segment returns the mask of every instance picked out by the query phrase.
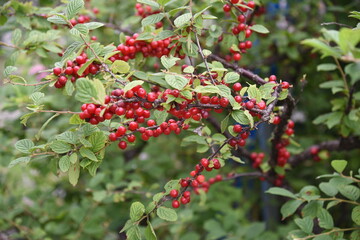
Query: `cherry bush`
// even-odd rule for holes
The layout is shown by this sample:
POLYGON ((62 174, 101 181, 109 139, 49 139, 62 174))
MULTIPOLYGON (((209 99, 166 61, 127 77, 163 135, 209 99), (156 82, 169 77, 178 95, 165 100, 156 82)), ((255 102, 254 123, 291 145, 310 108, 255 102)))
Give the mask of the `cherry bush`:
MULTIPOLYGON (((360 149, 359 128, 360 116, 358 82, 360 78, 359 52, 360 28, 333 22, 339 30, 323 28, 318 38, 298 37, 305 51, 313 49, 313 59, 319 53, 323 59, 317 67, 328 79, 320 84, 320 88, 330 89, 332 94, 322 93, 329 97, 332 108, 330 113, 318 114, 313 123, 330 129, 332 140, 301 142, 295 138, 296 123, 292 116, 308 77, 312 81, 316 73, 309 76, 287 72, 281 76, 259 73, 256 69, 253 50, 261 50, 260 39, 272 37, 263 18, 266 10, 263 4, 257 1, 199 1, 141 0, 119 4, 124 8, 119 17, 131 27, 102 20, 102 11, 90 1, 71 0, 54 8, 33 6, 31 2, 8 1, 1 9, 1 23, 9 28, 21 24, 11 32, 11 42, 1 42, 6 48, 13 49, 5 63, 4 81, 19 91, 26 91, 19 107, 28 111, 21 117, 21 124, 32 130, 15 143, 17 158, 9 163, 10 171, 20 164, 48 165, 39 171, 47 175, 52 171, 59 176, 67 176, 75 195, 84 175, 92 176, 87 189, 94 199, 81 198, 77 207, 64 205, 63 189, 53 193, 59 197, 59 202, 52 202, 52 211, 63 205, 59 212, 38 219, 40 225, 32 230, 27 227, 29 219, 13 219, 20 213, 38 218, 41 208, 34 212, 14 208, 5 220, 7 228, 29 239, 42 239, 53 236, 70 236, 65 239, 112 239, 116 237, 102 232, 110 224, 121 225, 120 232, 129 239, 157 239, 156 230, 172 222, 187 221, 185 216, 177 216, 191 204, 205 205, 206 199, 224 205, 232 203, 216 197, 220 182, 254 177, 267 184, 268 192, 290 198, 280 210, 284 219, 297 211, 302 217, 294 221, 300 229, 287 234, 290 239, 344 239, 344 232, 356 240, 359 236, 359 175, 343 176, 344 160, 332 161, 337 174, 324 176, 332 179, 327 183, 320 183, 319 188, 331 198, 321 198, 317 186, 306 186, 296 195, 291 192, 293 178, 286 176, 304 162, 325 165, 330 153, 360 149), (340 203, 357 205, 350 210, 353 227, 335 228, 328 209, 340 203), (145 195, 146 199, 135 198, 125 209, 130 218, 125 222, 108 221, 105 212, 116 216, 110 203, 125 202, 130 194, 145 195), (17 61, 31 61, 31 55, 41 59, 46 68, 35 71, 40 73, 38 81, 29 81, 17 61), (136 156, 140 157, 148 142, 161 143, 153 149, 153 157, 164 159, 132 166, 131 161, 136 156), (272 131, 272 135, 259 136, 268 139, 269 150, 249 151, 254 144, 252 139, 264 126, 272 131), (138 176, 143 166, 148 170, 152 181, 160 174, 167 174, 167 183, 153 181, 145 191, 138 176), (181 176, 172 173, 171 155, 177 151, 189 160, 186 164, 179 161, 176 167, 182 170, 181 176), (118 38, 103 39, 95 34, 108 34, 109 29, 120 34, 118 38), (123 155, 127 162, 114 163, 119 155, 123 155), (122 180, 124 173, 131 175, 128 182, 122 180), (102 210, 99 205, 107 203, 109 208, 102 210), (190 150, 178 150, 181 137, 181 145, 190 150), (335 197, 339 193, 349 200, 335 197), (60 220, 68 214, 71 220, 60 220), (75 222, 74 229, 66 224, 75 222), (126 15, 130 8, 134 16, 126 15), (323 209, 325 201, 331 202, 323 209), (287 77, 297 79, 288 82, 287 77)), ((209 220, 204 226, 209 232, 208 239, 237 239, 245 234, 224 226, 220 228, 215 220, 209 220)), ((245 239, 259 239, 253 229, 262 228, 259 223, 248 229, 245 239)), ((49 178, 48 182, 35 183, 46 188, 52 186, 56 180, 49 178)), ((354 10, 349 17, 359 20, 360 14, 354 10)), ((180 239, 200 239, 196 236, 189 234, 180 239)), ((236 188, 229 191, 224 187, 225 194, 235 194, 236 188)), ((356 157, 352 165, 356 171, 359 166, 356 157)))

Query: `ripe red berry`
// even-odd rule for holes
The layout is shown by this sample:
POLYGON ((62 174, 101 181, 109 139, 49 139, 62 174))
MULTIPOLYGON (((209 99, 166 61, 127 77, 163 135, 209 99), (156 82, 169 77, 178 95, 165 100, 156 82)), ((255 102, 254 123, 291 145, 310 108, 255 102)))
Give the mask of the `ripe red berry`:
POLYGON ((203 157, 200 161, 201 165, 205 167, 208 167, 209 163, 208 159, 204 158, 203 157))
POLYGON ((220 105, 223 107, 227 107, 229 104, 229 100, 226 98, 221 98, 220 101, 220 105))
POLYGON ((282 82, 281 85, 283 89, 287 89, 291 86, 290 85, 289 83, 285 81, 286 82, 282 82))
POLYGON ((310 152, 312 155, 317 155, 319 152, 319 148, 317 147, 311 147, 310 152))
POLYGON ((173 200, 172 203, 172 207, 175 208, 179 208, 180 204, 181 203, 177 200, 173 200))
POLYGON ((136 122, 130 122, 129 125, 129 130, 134 131, 138 128, 138 123, 136 122))
POLYGON ((118 143, 118 147, 121 149, 126 149, 127 145, 128 144, 124 141, 121 141, 118 143))
POLYGON ((189 191, 185 191, 183 194, 183 195, 185 198, 189 198, 191 194, 191 192, 189 191))
POLYGON ((170 196, 174 198, 178 197, 179 192, 177 191, 179 190, 173 189, 170 191, 170 196))
POLYGON ((183 205, 187 204, 188 202, 188 198, 184 197, 180 197, 182 198, 180 200, 183 205))
POLYGON ((287 128, 285 132, 288 136, 290 136, 294 134, 294 130, 291 128, 287 128))
POLYGON ((273 119, 273 124, 277 125, 278 124, 279 124, 281 120, 279 116, 275 116, 273 119))
POLYGON ((235 91, 239 91, 243 88, 242 87, 241 83, 235 83, 233 86, 233 90, 235 91))
POLYGON ((198 175, 196 178, 196 180, 200 183, 204 183, 205 181, 205 176, 203 175, 198 175))
POLYGON ((62 70, 63 69, 56 67, 58 68, 55 68, 53 69, 53 73, 58 76, 61 74, 62 70))
POLYGON ((250 109, 254 108, 254 103, 252 101, 248 101, 248 103, 247 101, 245 105, 246 107, 246 108, 250 110, 250 109))
POLYGON ((240 53, 236 53, 233 55, 233 59, 236 61, 240 61, 241 57, 241 54, 240 53))
POLYGON ((109 136, 109 140, 112 141, 116 141, 117 139, 117 137, 115 133, 110 133, 109 136))
POLYGON ((223 11, 226 12, 230 12, 231 8, 231 6, 227 4, 226 3, 223 7, 223 11))
POLYGON ((249 1, 247 5, 249 7, 253 9, 255 6, 255 2, 251 1, 249 1))
POLYGON ((242 126, 238 124, 233 126, 233 131, 236 133, 240 133, 242 130, 242 126))
POLYGON ((290 128, 294 128, 295 124, 292 120, 289 120, 287 125, 289 129, 290 128))
POLYGON ((231 0, 231 3, 236 4, 240 1, 238 0, 231 0))
POLYGON ((269 78, 270 83, 271 82, 275 82, 277 79, 278 78, 274 75, 271 75, 269 78))
POLYGON ((65 86, 65 85, 67 81, 67 77, 65 76, 61 76, 58 78, 58 82, 62 85, 65 86))
POLYGON ((83 56, 77 56, 75 60, 79 65, 82 64, 83 64, 87 61, 86 60, 83 56))

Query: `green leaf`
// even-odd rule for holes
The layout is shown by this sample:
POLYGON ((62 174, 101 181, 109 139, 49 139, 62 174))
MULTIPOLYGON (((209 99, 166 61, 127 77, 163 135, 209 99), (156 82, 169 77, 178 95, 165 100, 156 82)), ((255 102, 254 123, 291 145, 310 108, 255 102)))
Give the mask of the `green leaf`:
POLYGON ((333 47, 331 47, 327 44, 317 39, 313 39, 315 38, 311 39, 307 39, 302 41, 301 43, 308 46, 312 47, 315 50, 313 51, 318 51, 322 54, 322 58, 329 56, 336 57, 340 57, 341 55, 337 49, 333 47))
POLYGON ((240 77, 240 75, 238 73, 234 72, 229 72, 225 75, 224 79, 226 83, 234 83, 239 81, 240 77))
POLYGON ((67 143, 62 141, 55 140, 57 141, 53 141, 50 145, 50 147, 54 152, 58 153, 62 154, 60 153, 65 153, 69 152, 72 148, 70 147, 72 146, 67 143))
POLYGON ((357 223, 355 224, 360 225, 360 206, 357 206, 352 210, 351 217, 354 223, 357 223))
POLYGON ((130 71, 130 67, 128 63, 122 60, 116 60, 111 66, 111 70, 115 73, 128 73, 130 71))
POLYGON ((327 235, 320 235, 315 237, 314 236, 313 240, 333 240, 333 238, 331 236, 327 235))
POLYGON ((250 85, 247 91, 249 96, 249 98, 253 99, 257 99, 256 100, 257 103, 261 101, 261 93, 259 89, 257 88, 255 84, 254 85, 250 85))
POLYGON ((280 211, 282 215, 282 219, 284 219, 289 216, 295 213, 295 212, 303 202, 304 201, 298 200, 291 200, 287 202, 282 206, 280 211))
POLYGON ((345 28, 341 28, 339 34, 339 46, 343 53, 343 55, 346 55, 354 51, 356 47, 360 41, 360 29, 353 29, 345 28))
POLYGON ((318 216, 319 222, 319 226, 326 229, 332 229, 334 226, 333 218, 327 210, 323 208, 322 207, 319 211, 318 216))
POLYGON ((90 30, 93 30, 101 27, 105 25, 104 24, 99 22, 91 22, 83 24, 90 30))
POLYGON ((331 165, 337 172, 342 173, 344 169, 345 169, 347 165, 347 161, 345 160, 333 160, 331 163, 331 165))
POLYGON ((75 42, 74 42, 70 45, 68 47, 65 51, 62 57, 61 61, 63 62, 67 59, 80 48, 83 44, 83 42, 77 41, 75 42))
POLYGON ((79 161, 75 162, 77 163, 71 165, 69 169, 68 175, 69 179, 69 181, 74 187, 77 183, 79 178, 80 172, 80 168, 79 161))
POLYGON ((67 143, 74 144, 76 144, 77 140, 77 137, 75 133, 70 131, 67 131, 57 136, 56 137, 57 140, 63 141, 67 143))
POLYGON ((224 133, 226 131, 228 124, 229 120, 229 116, 231 115, 227 115, 221 122, 221 133, 224 133))
POLYGON ((152 33, 148 32, 143 32, 145 33, 141 33, 136 39, 137 40, 149 40, 154 38, 154 35, 152 33))
POLYGON ((189 80, 186 78, 182 76, 176 75, 171 75, 167 74, 169 75, 165 75, 165 79, 168 84, 172 87, 176 89, 181 90, 188 84, 189 80))
POLYGON ((154 24, 161 21, 165 16, 165 14, 163 13, 160 13, 156 14, 150 15, 145 18, 141 21, 141 23, 143 27, 154 24))
POLYGON ((155 110, 153 113, 157 123, 159 124, 163 123, 166 119, 168 115, 169 114, 165 111, 163 111, 155 110))
POLYGON ((346 185, 348 186, 344 186, 340 188, 339 189, 340 193, 347 198, 354 201, 358 201, 357 200, 360 196, 360 189, 358 187, 351 185, 346 185))
POLYGON ((174 21, 175 26, 178 28, 188 23, 191 19, 192 18, 192 14, 190 13, 186 13, 184 14, 183 14, 176 18, 174 21))
POLYGON ((80 152, 81 156, 82 156, 91 160, 97 162, 98 160, 94 153, 89 149, 82 147, 79 152, 80 152))
POLYGON ((173 36, 176 34, 173 31, 169 30, 165 30, 161 32, 154 38, 154 41, 164 40, 165 39, 173 36))
POLYGON ((78 158, 78 157, 77 153, 72 153, 69 158, 69 161, 73 164, 75 164, 77 162, 78 158))
POLYGON ((4 70, 4 77, 8 77, 9 76, 14 72, 18 69, 17 68, 13 66, 7 66, 4 70))
POLYGON ((69 31, 71 34, 75 36, 86 35, 89 33, 89 29, 85 26, 87 25, 82 24, 78 24, 76 25, 69 31))
POLYGON ((11 161, 8 166, 10 168, 14 167, 14 166, 19 164, 21 163, 25 163, 27 164, 31 159, 32 158, 28 156, 26 157, 21 157, 11 161))
POLYGON ((140 229, 137 225, 135 226, 134 226, 130 228, 126 231, 127 239, 128 240, 141 240, 141 236, 140 229))
POLYGON ((97 99, 97 92, 95 87, 93 81, 83 78, 79 78, 78 80, 77 78, 76 85, 77 91, 75 95, 75 99, 81 102, 86 103, 90 103, 94 102, 94 99, 97 99))
POLYGON ((92 59, 83 64, 77 72, 77 73, 80 77, 84 72, 95 59, 96 58, 92 58, 92 59))
POLYGON ((253 24, 250 28, 252 31, 264 34, 268 34, 269 32, 269 31, 265 26, 256 24, 254 26, 253 24))
POLYGON ((139 202, 133 202, 130 208, 130 216, 131 220, 135 222, 141 218, 145 212, 145 208, 143 204, 139 202))
POLYGON ((52 16, 48 18, 47 17, 47 21, 52 22, 50 23, 60 24, 67 25, 67 23, 65 19, 64 20, 65 16, 61 17, 60 15, 54 15, 52 16))
POLYGON ((106 93, 103 83, 98 79, 93 79, 93 84, 97 92, 97 99, 100 103, 104 104, 105 103, 106 93))
POLYGON ((67 81, 65 87, 64 91, 65 91, 64 93, 69 96, 73 96, 72 95, 75 89, 73 83, 71 81, 67 81))
POLYGON ((298 218, 294 220, 297 225, 298 225, 301 230, 309 234, 311 234, 313 230, 314 225, 313 223, 313 219, 310 217, 306 217, 304 218, 298 218))
POLYGON ((358 81, 360 81, 360 63, 358 62, 355 63, 347 64, 344 69, 345 69, 345 73, 350 76, 351 80, 351 84, 353 85, 358 81))
POLYGON ((85 121, 81 119, 80 118, 78 114, 73 114, 69 120, 69 124, 77 125, 80 124, 84 123, 85 121))
POLYGON ((332 71, 337 69, 337 66, 334 64, 321 64, 317 66, 317 71, 332 71))
POLYGON ((278 187, 274 187, 270 188, 270 189, 266 191, 266 193, 282 196, 291 198, 295 199, 296 198, 295 194, 294 194, 286 189, 278 187))
POLYGON ((175 57, 171 56, 167 57, 168 56, 162 56, 161 58, 161 62, 163 66, 167 69, 169 69, 175 65, 178 60, 180 60, 180 58, 175 57))
POLYGON ((330 196, 334 196, 338 193, 338 189, 334 187, 334 186, 329 183, 320 183, 319 187, 321 191, 323 191, 326 195, 330 196))
POLYGON ((159 207, 156 212, 157 212, 157 216, 162 219, 168 221, 176 221, 178 217, 177 218, 177 214, 175 210, 165 207, 161 206, 163 207, 159 207))
POLYGON ((97 152, 104 148, 105 144, 107 140, 107 139, 106 135, 103 132, 99 131, 101 132, 96 132, 92 133, 88 139, 88 140, 91 144, 92 145, 91 149, 93 152, 97 152))
POLYGON ((234 120, 238 123, 245 125, 249 125, 250 124, 250 120, 246 114, 245 111, 239 110, 235 110, 237 111, 232 111, 231 115, 234 120))
POLYGON ((350 236, 350 240, 359 240, 360 238, 360 230, 356 230, 358 231, 353 231, 350 236))
POLYGON ((158 8, 161 6, 156 2, 151 0, 137 0, 137 2, 145 4, 153 7, 157 9, 158 8))
POLYGON ((152 226, 150 221, 147 221, 148 226, 146 227, 145 232, 145 236, 146 240, 157 240, 157 237, 155 232, 152 226))
POLYGON ((68 19, 70 19, 74 17, 84 6, 84 4, 83 0, 70 0, 67 5, 66 8, 65 12, 68 19))
POLYGON ((61 157, 59 161, 59 167, 61 171, 65 173, 66 172, 69 170, 70 166, 70 159, 68 155, 65 155, 61 157))
POLYGON ((35 145, 32 140, 28 139, 24 139, 17 141, 15 144, 15 148, 19 151, 23 153, 27 153, 26 154, 30 153, 30 149, 34 147, 35 145))
POLYGON ((175 179, 177 180, 171 180, 166 183, 164 187, 165 191, 164 195, 165 193, 165 195, 169 194, 172 189, 176 189, 179 190, 180 188, 179 179, 175 179))
POLYGON ((19 44, 22 36, 22 33, 20 29, 16 28, 12 33, 12 36, 11 41, 16 47, 19 44))
POLYGON ((141 85, 145 82, 140 80, 134 80, 136 81, 132 81, 127 84, 126 85, 123 90, 124 90, 125 93, 135 87, 139 85, 141 85))
POLYGON ((220 90, 217 86, 215 86, 207 85, 209 86, 202 86, 200 85, 196 87, 193 91, 197 92, 198 93, 220 93, 219 89, 220 90))

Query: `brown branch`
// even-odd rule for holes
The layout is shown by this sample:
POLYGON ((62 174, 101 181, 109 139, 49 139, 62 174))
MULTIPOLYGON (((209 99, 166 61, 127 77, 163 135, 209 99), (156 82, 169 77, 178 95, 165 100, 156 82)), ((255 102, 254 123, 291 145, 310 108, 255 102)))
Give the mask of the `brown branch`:
POLYGON ((360 149, 360 138, 358 137, 349 137, 347 138, 343 138, 341 139, 322 142, 318 144, 313 145, 301 153, 291 156, 288 162, 293 166, 295 166, 300 163, 307 159, 311 159, 312 157, 311 150, 314 146, 320 150, 337 151, 347 151, 355 149, 360 149))
POLYGON ((222 181, 227 181, 243 177, 259 177, 266 176, 263 173, 259 172, 248 172, 244 173, 240 173, 234 174, 228 177, 222 179, 222 181))
POLYGON ((211 58, 222 63, 224 66, 230 68, 234 70, 241 75, 251 80, 260 85, 263 85, 267 83, 265 80, 256 74, 249 70, 247 70, 238 66, 238 65, 230 63, 224 59, 216 55, 212 54, 208 57, 211 58))

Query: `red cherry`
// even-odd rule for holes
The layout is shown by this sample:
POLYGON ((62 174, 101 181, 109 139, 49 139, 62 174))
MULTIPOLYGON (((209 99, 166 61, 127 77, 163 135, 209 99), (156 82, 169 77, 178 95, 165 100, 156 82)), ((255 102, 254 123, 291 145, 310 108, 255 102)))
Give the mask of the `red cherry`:
POLYGON ((129 130, 134 131, 138 128, 138 123, 136 122, 130 122, 129 125, 129 130))
POLYGON ((205 176, 203 175, 198 175, 196 178, 196 180, 200 183, 204 183, 205 181, 205 176))
POLYGON ((221 98, 220 101, 220 105, 223 107, 227 107, 229 104, 229 100, 226 98, 221 98))
POLYGON ((170 191, 170 196, 174 198, 178 197, 179 192, 177 191, 179 190, 173 189, 170 191))
POLYGON ((271 75, 269 78, 270 83, 271 82, 275 82, 277 79, 278 78, 274 75, 271 75))
POLYGON ((241 54, 240 53, 236 53, 233 55, 233 59, 236 61, 240 61, 241 57, 241 54))
POLYGON ((292 120, 289 120, 287 125, 289 129, 290 128, 294 128, 295 124, 292 120))
POLYGON ((58 68, 55 68, 53 69, 53 73, 58 76, 61 74, 62 70, 63 69, 56 67, 58 68))
POLYGON ((240 1, 238 0, 231 0, 231 3, 236 4, 240 1))
POLYGON ((251 1, 249 1, 247 5, 249 7, 253 9, 255 6, 255 2, 251 1))
POLYGON ((75 60, 79 65, 82 64, 83 64, 87 61, 86 60, 83 56, 77 56, 75 60))
POLYGON ((248 101, 247 103, 246 101, 245 107, 250 110, 250 109, 254 108, 254 103, 252 101, 248 101))
POLYGON ((282 121, 281 120, 279 116, 275 116, 273 119, 273 124, 277 125, 278 124, 282 121))
POLYGON ((291 128, 287 128, 285 132, 288 136, 290 136, 294 134, 294 130, 291 128))
POLYGON ((115 133, 110 133, 109 136, 109 140, 112 141, 116 141, 117 139, 117 137, 115 133))
POLYGON ((203 157, 200 161, 201 165, 205 167, 208 167, 209 163, 208 159, 204 158, 203 157))
POLYGON ((316 147, 311 147, 310 152, 312 155, 317 155, 319 152, 319 148, 315 146, 316 147))
POLYGON ((227 4, 226 3, 223 7, 223 11, 226 12, 230 12, 231 10, 231 6, 227 4))
POLYGON ((127 145, 128 144, 124 141, 121 141, 118 143, 118 147, 121 149, 126 149, 127 145))
POLYGON ((180 200, 183 205, 187 204, 188 202, 188 198, 184 197, 180 197, 182 198, 180 200))
POLYGON ((242 130, 242 126, 238 124, 233 126, 233 131, 236 133, 240 133, 242 130))
POLYGON ((235 83, 233 86, 233 90, 235 91, 239 91, 243 88, 242 87, 241 83, 235 83))
POLYGON ((291 85, 287 82, 282 82, 281 85, 283 89, 288 89, 290 86, 291 85))
POLYGON ((177 200, 173 200, 172 203, 172 207, 175 208, 179 208, 180 204, 181 203, 177 200))

